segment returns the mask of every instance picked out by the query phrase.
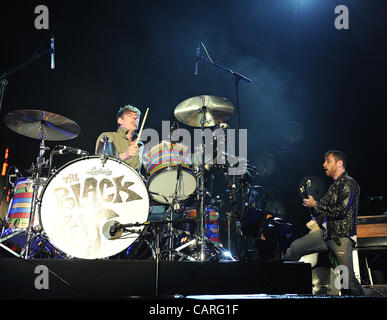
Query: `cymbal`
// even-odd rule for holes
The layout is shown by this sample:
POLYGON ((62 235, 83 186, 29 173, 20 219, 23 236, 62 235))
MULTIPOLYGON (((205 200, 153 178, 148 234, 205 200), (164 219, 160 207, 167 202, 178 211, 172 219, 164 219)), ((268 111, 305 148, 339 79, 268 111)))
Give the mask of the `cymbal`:
POLYGON ((234 111, 234 107, 229 100, 222 97, 207 95, 201 95, 195 97, 189 98, 178 104, 174 111, 174 114, 177 120, 184 124, 194 127, 201 127, 202 111, 204 111, 205 116, 204 127, 211 127, 216 125, 216 124, 224 122, 230 118, 234 111))
POLYGON ((43 140, 53 141, 68 140, 77 137, 80 133, 80 127, 73 121, 63 116, 45 111, 33 109, 27 109, 23 110, 19 110, 11 112, 5 115, 4 122, 8 128, 19 134, 36 139, 43 140))

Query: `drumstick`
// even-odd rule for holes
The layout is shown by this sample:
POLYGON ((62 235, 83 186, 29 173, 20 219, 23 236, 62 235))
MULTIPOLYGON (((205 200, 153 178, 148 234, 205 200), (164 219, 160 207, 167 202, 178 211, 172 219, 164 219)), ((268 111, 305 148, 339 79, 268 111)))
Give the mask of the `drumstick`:
POLYGON ((136 140, 136 144, 137 144, 141 135, 145 121, 146 120, 149 109, 148 107, 147 109, 143 119, 142 124, 140 128, 140 130, 138 136, 136 140))

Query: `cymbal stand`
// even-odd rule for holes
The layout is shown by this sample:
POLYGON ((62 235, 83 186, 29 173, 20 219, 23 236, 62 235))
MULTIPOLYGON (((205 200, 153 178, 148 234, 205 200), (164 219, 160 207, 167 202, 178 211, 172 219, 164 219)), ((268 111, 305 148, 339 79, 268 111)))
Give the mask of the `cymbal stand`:
POLYGON ((25 255, 24 256, 25 260, 29 258, 29 251, 30 243, 33 238, 33 227, 34 219, 37 207, 38 197, 38 190, 40 182, 40 176, 43 168, 46 163, 44 156, 45 151, 48 149, 45 145, 45 139, 47 136, 43 124, 44 120, 41 120, 41 125, 39 135, 40 133, 40 143, 39 154, 36 160, 36 164, 33 171, 32 182, 33 180, 33 190, 31 211, 29 219, 29 222, 27 230, 27 237, 26 244, 22 251, 21 256, 25 255))
POLYGON ((227 224, 227 247, 229 252, 231 252, 231 227, 232 213, 230 212, 226 212, 227 224))
MULTIPOLYGON (((236 111, 237 115, 236 120, 236 141, 239 141, 240 117, 240 113, 239 90, 239 85, 240 79, 248 83, 252 83, 252 80, 241 74, 235 71, 230 68, 223 66, 212 60, 208 54, 207 50, 202 42, 199 45, 199 54, 196 59, 196 62, 202 61, 230 74, 231 74, 232 78, 234 82, 236 103, 236 111), (200 45, 204 47, 207 57, 200 56, 200 45)), ((231 202, 231 206, 234 217, 237 215, 236 196, 236 177, 237 176, 233 175, 232 180, 232 185, 231 194, 232 198, 231 202)), ((239 154, 238 142, 236 145, 236 150, 239 154)))
POLYGON ((202 132, 201 141, 201 147, 202 157, 200 166, 199 189, 199 199, 200 203, 199 214, 199 234, 198 241, 200 249, 200 253, 199 258, 200 261, 205 261, 206 250, 205 235, 205 225, 204 220, 205 222, 204 203, 205 192, 204 185, 204 180, 205 158, 204 137, 203 133, 204 129, 206 111, 206 107, 204 105, 198 112, 202 112, 201 123, 201 128, 202 132))
POLYGON ((235 175, 231 177, 228 175, 228 171, 229 165, 223 166, 223 174, 225 178, 228 191, 229 195, 230 207, 230 211, 226 212, 227 226, 227 248, 231 254, 232 248, 232 242, 236 243, 235 242, 235 237, 233 237, 233 241, 231 240, 232 236, 232 225, 236 225, 236 229, 238 232, 239 226, 238 208, 237 195, 238 191, 236 183, 235 175))
POLYGON ((169 245, 168 260, 171 261, 173 260, 173 255, 174 247, 173 249, 174 239, 174 235, 173 220, 175 211, 180 210, 180 206, 178 202, 178 191, 180 190, 181 180, 181 165, 180 163, 177 167, 177 172, 176 185, 174 195, 172 201, 170 214, 169 233, 169 245))

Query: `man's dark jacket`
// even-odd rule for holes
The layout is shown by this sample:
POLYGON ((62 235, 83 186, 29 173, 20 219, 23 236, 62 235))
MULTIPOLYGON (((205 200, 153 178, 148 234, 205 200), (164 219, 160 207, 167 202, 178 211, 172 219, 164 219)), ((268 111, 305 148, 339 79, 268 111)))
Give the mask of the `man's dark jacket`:
POLYGON ((315 209, 315 215, 318 221, 325 216, 327 221, 325 236, 328 239, 333 239, 341 237, 351 237, 356 235, 356 226, 360 191, 360 187, 353 178, 349 176, 347 172, 344 172, 332 183, 327 192, 316 204, 315 209))

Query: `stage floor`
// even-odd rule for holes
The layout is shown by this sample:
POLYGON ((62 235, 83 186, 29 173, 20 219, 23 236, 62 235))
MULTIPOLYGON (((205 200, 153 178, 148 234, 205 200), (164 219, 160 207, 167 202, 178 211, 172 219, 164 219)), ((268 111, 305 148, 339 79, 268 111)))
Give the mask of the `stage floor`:
POLYGON ((311 265, 307 263, 286 263, 261 261, 239 262, 201 262, 179 261, 160 261, 158 265, 155 260, 93 260, 71 259, 36 259, 2 258, 0 262, 0 299, 11 300, 116 300, 137 302, 158 300, 163 301, 215 301, 219 303, 223 301, 284 301, 303 301, 307 300, 331 302, 354 300, 367 301, 365 300, 380 301, 387 298, 387 285, 365 286, 366 296, 362 297, 323 295, 312 295, 311 265))

